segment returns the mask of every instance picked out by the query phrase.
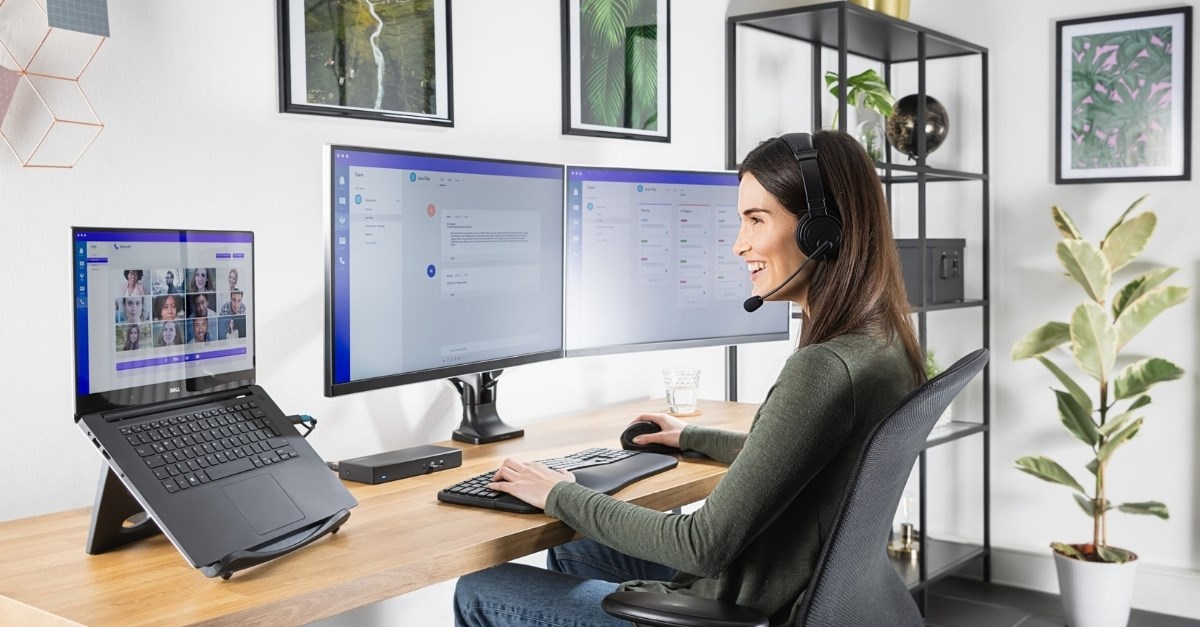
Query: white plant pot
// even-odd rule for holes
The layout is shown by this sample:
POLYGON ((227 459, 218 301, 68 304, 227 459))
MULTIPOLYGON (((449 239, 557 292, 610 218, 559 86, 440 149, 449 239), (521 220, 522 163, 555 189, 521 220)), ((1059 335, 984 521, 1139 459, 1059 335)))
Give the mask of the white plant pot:
POLYGON ((1090 562, 1067 558, 1054 551, 1054 556, 1063 607, 1069 627, 1125 627, 1128 621, 1137 566, 1137 557, 1123 564, 1090 562))

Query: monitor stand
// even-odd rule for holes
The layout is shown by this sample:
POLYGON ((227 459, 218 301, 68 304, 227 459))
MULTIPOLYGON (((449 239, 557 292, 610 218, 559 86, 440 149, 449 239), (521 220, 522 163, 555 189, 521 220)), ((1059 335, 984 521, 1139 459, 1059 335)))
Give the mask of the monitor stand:
POLYGON ((160 532, 159 528, 120 481, 108 464, 104 462, 98 487, 85 549, 88 554, 95 555, 160 532))
POLYGON ((473 444, 481 444, 516 438, 524 436, 524 430, 507 424, 499 416, 496 409, 496 387, 498 379, 503 370, 496 370, 460 377, 454 377, 447 379, 458 391, 462 400, 463 412, 462 422, 452 435, 452 440, 473 444))

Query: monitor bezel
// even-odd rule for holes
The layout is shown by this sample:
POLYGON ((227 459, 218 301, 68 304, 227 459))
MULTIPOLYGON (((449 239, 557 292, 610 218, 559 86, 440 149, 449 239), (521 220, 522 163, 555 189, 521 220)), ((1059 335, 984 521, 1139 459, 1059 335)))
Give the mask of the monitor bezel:
MULTIPOLYGON (((783 332, 759 333, 744 335, 731 335, 636 343, 617 344, 573 349, 567 347, 568 311, 567 303, 569 286, 567 268, 568 262, 564 256, 564 355, 569 358, 677 349, 728 346, 786 340, 791 338, 791 317, 790 306, 787 310, 783 332)), ((737 176, 737 170, 719 169, 692 169, 617 167, 601 165, 570 164, 564 164, 564 188, 569 189, 572 169, 659 173, 676 174, 717 175, 730 175, 737 176)), ((566 201, 563 210, 568 210, 566 201)))
MULTIPOLYGON (((558 349, 407 372, 338 383, 334 381, 334 347, 335 311, 333 291, 334 222, 335 192, 332 178, 333 172, 334 150, 345 150, 430 158, 535 166, 554 168, 560 170, 560 209, 561 232, 558 241, 558 257, 565 265, 565 250, 564 241, 566 225, 565 213, 561 208, 565 204, 566 174, 562 164, 510 159, 491 158, 342 144, 324 144, 322 157, 325 266, 324 375, 323 384, 325 397, 331 397, 485 372, 491 372, 517 366, 564 358, 565 329, 560 333, 558 349)), ((565 291, 564 298, 560 299, 560 320, 565 321, 565 291)), ((565 269, 561 274, 561 289, 565 290, 565 269)))
MULTIPOLYGON (((256 381, 257 354, 256 349, 257 333, 250 333, 250 356, 252 365, 250 369, 206 376, 200 376, 110 391, 80 394, 80 369, 89 367, 79 362, 80 324, 86 324, 86 319, 81 319, 80 309, 75 306, 75 282, 73 269, 71 296, 72 320, 72 364, 76 418, 95 413, 153 405, 158 402, 179 400, 210 393, 254 385, 256 381)), ((254 286, 255 271, 254 236, 253 231, 228 230, 92 227, 71 226, 72 267, 74 267, 75 247, 79 233, 164 234, 177 233, 181 243, 186 243, 188 235, 226 235, 247 237, 250 246, 249 265, 250 294, 256 294, 254 286)))

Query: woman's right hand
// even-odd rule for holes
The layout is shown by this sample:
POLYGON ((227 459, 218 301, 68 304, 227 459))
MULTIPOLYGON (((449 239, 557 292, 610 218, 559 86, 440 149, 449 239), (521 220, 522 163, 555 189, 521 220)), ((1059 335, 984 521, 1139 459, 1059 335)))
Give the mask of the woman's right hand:
POLYGON ((660 444, 675 448, 681 448, 679 442, 682 431, 688 423, 665 413, 647 413, 639 415, 631 424, 638 422, 650 422, 659 426, 661 431, 654 433, 641 435, 632 439, 635 444, 660 444))

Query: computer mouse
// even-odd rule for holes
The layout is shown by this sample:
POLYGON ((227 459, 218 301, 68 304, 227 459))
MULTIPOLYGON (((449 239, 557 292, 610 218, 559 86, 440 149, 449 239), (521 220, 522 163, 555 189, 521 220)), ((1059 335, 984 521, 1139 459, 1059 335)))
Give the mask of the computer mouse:
POLYGON ((681 453, 680 449, 661 444, 635 444, 632 439, 641 435, 660 432, 662 427, 652 422, 646 421, 639 421, 631 424, 623 431, 620 437, 622 448, 635 451, 673 455, 681 453))

